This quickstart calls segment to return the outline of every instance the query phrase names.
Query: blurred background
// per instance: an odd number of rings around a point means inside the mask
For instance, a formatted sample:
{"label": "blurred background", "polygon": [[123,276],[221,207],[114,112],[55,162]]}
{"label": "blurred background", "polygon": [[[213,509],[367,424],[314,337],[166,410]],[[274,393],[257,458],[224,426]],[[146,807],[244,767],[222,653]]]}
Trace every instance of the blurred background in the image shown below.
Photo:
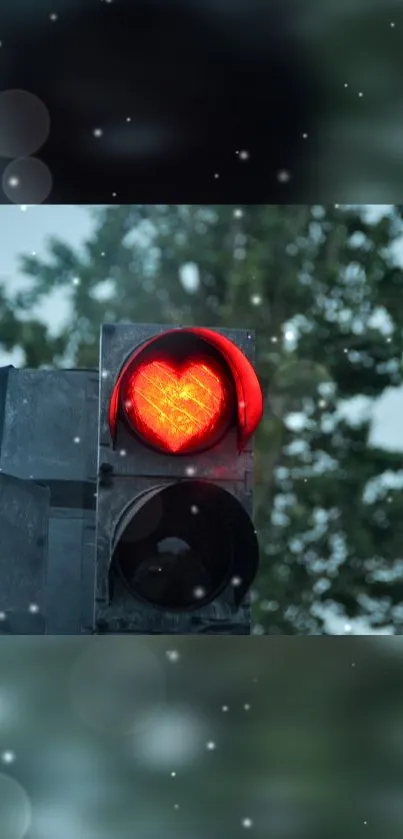
{"label": "blurred background", "polygon": [[[247,0],[91,0],[17,0],[0,8],[0,169],[3,200],[22,203],[119,202],[237,202],[293,202],[327,200],[349,202],[400,201],[402,186],[402,143],[403,113],[401,93],[403,10],[399,0]],[[27,92],[28,99],[11,93],[17,89]]]}
{"label": "blurred background", "polygon": [[255,479],[255,519],[261,547],[261,567],[252,594],[255,635],[403,634],[403,435],[401,418],[403,410],[402,363],[403,339],[403,208],[399,205],[215,205],[130,205],[94,207],[1,206],[0,303],[1,362],[30,367],[98,367],[99,328],[102,322],[142,322],[256,329],[257,337],[257,369],[265,396],[264,418],[256,436]]}
{"label": "blurred background", "polygon": [[1,637],[0,642],[0,832],[2,839],[124,839],[165,837],[169,839],[220,839],[224,836],[266,839],[370,839],[400,839],[403,825],[402,782],[402,644],[395,638],[352,638],[317,642],[288,638],[142,638],[124,636],[89,638]]}

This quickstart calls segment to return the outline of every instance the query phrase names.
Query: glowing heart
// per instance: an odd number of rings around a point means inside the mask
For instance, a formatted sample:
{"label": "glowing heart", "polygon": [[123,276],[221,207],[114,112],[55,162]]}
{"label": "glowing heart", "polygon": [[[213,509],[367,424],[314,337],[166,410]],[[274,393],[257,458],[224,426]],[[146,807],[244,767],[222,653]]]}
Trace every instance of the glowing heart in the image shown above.
{"label": "glowing heart", "polygon": [[214,441],[220,428],[228,420],[232,406],[230,388],[226,376],[218,364],[208,357],[197,356],[178,365],[175,361],[161,357],[140,363],[129,375],[124,386],[123,401],[126,414],[133,427],[150,443],[172,453],[183,453],[206,446]]}

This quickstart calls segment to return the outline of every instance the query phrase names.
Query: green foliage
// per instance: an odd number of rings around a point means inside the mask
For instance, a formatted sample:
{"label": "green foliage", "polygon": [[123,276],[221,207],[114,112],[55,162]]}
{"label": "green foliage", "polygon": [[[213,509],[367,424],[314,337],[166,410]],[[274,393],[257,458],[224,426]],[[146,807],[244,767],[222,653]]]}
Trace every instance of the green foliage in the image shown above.
{"label": "green foliage", "polygon": [[[337,413],[338,401],[360,395],[373,399],[402,384],[403,274],[393,255],[393,246],[401,234],[401,207],[373,222],[358,208],[294,206],[161,206],[108,207],[94,211],[95,227],[82,255],[64,243],[51,238],[47,260],[22,256],[22,271],[32,278],[32,289],[13,298],[2,289],[0,296],[1,342],[6,349],[22,345],[28,366],[53,363],[92,367],[98,366],[98,334],[102,321],[129,321],[253,328],[257,330],[257,366],[265,394],[265,417],[256,439],[256,517],[262,548],[262,566],[255,594],[255,621],[271,634],[323,634],[322,609],[334,608],[347,617],[363,617],[375,627],[393,624],[395,632],[400,633],[403,583],[402,489],[382,489],[371,503],[363,497],[367,483],[386,471],[398,473],[403,456],[369,446],[369,418],[354,427]],[[30,310],[56,288],[68,289],[72,309],[70,325],[61,336],[51,341],[41,323],[29,319]],[[180,269],[189,262],[198,265],[199,286],[188,292],[180,281]],[[389,341],[372,319],[380,309],[392,324]],[[289,415],[304,411],[305,421],[301,427],[290,424]],[[297,339],[290,341],[286,334],[291,322]]]}

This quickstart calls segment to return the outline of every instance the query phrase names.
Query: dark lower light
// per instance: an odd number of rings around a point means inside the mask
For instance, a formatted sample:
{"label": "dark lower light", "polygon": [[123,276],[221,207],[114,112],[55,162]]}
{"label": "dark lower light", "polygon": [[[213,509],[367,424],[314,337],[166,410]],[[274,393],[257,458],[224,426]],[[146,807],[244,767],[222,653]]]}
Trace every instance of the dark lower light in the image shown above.
{"label": "dark lower light", "polygon": [[242,598],[255,576],[258,562],[258,547],[253,525],[240,503],[229,493],[215,485],[200,481],[182,481],[168,486],[155,488],[142,496],[126,510],[116,531],[111,569],[118,574],[126,587],[137,598],[163,610],[180,611],[200,608],[215,599],[235,577],[238,583],[234,590],[235,599]]}

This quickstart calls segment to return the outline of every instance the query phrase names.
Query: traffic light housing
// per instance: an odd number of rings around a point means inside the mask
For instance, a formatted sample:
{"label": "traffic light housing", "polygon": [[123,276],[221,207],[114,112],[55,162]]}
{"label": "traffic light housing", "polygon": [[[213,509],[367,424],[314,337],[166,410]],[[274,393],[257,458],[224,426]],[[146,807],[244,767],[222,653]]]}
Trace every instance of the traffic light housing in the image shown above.
{"label": "traffic light housing", "polygon": [[101,331],[97,509],[95,626],[99,632],[172,633],[212,632],[248,634],[250,630],[250,609],[248,593],[258,568],[258,543],[251,519],[253,471],[251,438],[262,416],[262,392],[253,366],[254,334],[243,330],[214,330],[196,327],[167,329],[156,325],[105,324]]}
{"label": "traffic light housing", "polygon": [[258,567],[258,544],[252,521],[253,481],[252,437],[262,413],[262,395],[254,369],[254,333],[243,330],[216,330],[136,324],[106,324],[102,327],[99,369],[0,369],[0,634],[187,633],[249,634],[250,630],[249,591]]}

